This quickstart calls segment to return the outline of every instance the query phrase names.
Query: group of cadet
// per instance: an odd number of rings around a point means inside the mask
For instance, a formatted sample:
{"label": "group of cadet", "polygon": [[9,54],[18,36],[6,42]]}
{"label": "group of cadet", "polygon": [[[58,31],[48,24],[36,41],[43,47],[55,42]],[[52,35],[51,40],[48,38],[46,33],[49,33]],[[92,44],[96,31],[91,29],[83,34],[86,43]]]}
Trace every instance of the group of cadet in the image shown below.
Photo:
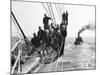
{"label": "group of cadet", "polygon": [[61,47],[61,51],[60,56],[64,54],[64,45],[65,37],[67,36],[67,32],[66,28],[68,24],[68,15],[67,10],[65,14],[65,11],[62,15],[62,21],[60,25],[56,24],[53,23],[49,24],[49,20],[51,20],[53,19],[49,17],[45,14],[44,13],[43,23],[44,25],[44,29],[42,29],[39,25],[38,30],[37,36],[36,33],[33,33],[33,38],[31,39],[31,43],[37,48],[41,46],[41,45],[45,47],[49,47],[49,46],[53,48],[54,50],[58,50],[59,48],[59,51]]}

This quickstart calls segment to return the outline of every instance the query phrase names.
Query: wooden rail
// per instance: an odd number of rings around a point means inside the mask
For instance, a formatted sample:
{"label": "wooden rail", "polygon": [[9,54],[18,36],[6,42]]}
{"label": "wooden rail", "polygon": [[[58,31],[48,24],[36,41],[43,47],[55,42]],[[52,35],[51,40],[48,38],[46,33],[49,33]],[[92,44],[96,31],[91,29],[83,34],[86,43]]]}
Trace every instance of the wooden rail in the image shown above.
{"label": "wooden rail", "polygon": [[11,52],[12,53],[21,41],[20,39],[19,41],[17,41],[15,45],[12,47]]}
{"label": "wooden rail", "polygon": [[20,51],[15,62],[13,68],[12,66],[11,74],[13,74],[17,64],[20,57],[20,55],[21,51]]}
{"label": "wooden rail", "polygon": [[[14,64],[11,70],[11,74],[13,74],[17,65],[17,63],[19,64],[19,65],[18,70],[19,68],[18,72],[20,69],[20,60],[21,52],[22,52],[21,48],[22,50],[21,45],[21,40],[19,40],[13,47],[11,50],[12,53],[14,51],[17,46],[18,48],[18,55]],[[19,44],[20,44],[20,45],[19,46]],[[18,62],[18,60],[19,62],[19,63]]]}

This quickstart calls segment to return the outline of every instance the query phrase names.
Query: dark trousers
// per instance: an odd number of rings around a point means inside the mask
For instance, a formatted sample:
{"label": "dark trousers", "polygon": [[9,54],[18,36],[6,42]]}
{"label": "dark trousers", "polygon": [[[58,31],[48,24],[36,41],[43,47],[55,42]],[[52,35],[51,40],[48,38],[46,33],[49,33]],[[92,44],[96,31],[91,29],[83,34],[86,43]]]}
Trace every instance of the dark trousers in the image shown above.
{"label": "dark trousers", "polygon": [[49,25],[48,24],[44,24],[44,30],[49,29]]}

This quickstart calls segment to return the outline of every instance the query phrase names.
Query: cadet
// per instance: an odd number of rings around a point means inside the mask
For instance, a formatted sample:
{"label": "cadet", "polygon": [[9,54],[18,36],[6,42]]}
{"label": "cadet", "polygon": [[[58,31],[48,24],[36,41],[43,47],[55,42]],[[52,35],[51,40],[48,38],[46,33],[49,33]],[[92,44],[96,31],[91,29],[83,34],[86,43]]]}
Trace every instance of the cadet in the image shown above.
{"label": "cadet", "polygon": [[68,12],[66,10],[65,21],[65,25],[68,25]]}
{"label": "cadet", "polygon": [[62,20],[65,25],[69,24],[68,23],[68,13],[67,10],[65,14],[65,11],[62,15]]}
{"label": "cadet", "polygon": [[40,42],[38,36],[37,38],[36,33],[33,33],[33,39],[32,37],[31,42],[36,48],[40,46]]}
{"label": "cadet", "polygon": [[44,15],[43,22],[44,26],[44,30],[49,29],[49,20],[52,18],[48,17],[45,13]]}
{"label": "cadet", "polygon": [[44,29],[43,31],[39,25],[38,29],[39,27],[38,35],[38,39],[39,37],[40,41],[42,40],[45,34]]}

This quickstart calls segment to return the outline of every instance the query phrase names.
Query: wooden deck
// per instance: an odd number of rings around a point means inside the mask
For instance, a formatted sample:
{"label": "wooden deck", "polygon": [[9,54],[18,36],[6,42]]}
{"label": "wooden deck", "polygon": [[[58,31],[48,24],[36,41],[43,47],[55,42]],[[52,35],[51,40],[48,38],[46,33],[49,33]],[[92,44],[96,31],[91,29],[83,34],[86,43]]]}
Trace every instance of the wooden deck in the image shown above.
{"label": "wooden deck", "polygon": [[[87,49],[88,48],[84,48],[80,47],[82,48],[77,48],[77,47],[73,49],[74,48],[70,49],[72,48],[69,49],[67,46],[68,49],[65,49],[64,56],[62,56],[55,61],[49,64],[42,64],[38,65],[36,69],[32,69],[33,66],[34,68],[34,61],[30,62],[32,63],[28,62],[26,62],[30,65],[26,65],[30,68],[32,68],[27,70],[31,70],[30,73],[39,73],[43,72],[41,73],[46,72],[46,73],[49,72],[58,72],[65,71],[80,70],[86,70],[95,69],[95,50]],[[24,66],[23,69],[25,69]],[[38,64],[40,63],[35,63]]]}

